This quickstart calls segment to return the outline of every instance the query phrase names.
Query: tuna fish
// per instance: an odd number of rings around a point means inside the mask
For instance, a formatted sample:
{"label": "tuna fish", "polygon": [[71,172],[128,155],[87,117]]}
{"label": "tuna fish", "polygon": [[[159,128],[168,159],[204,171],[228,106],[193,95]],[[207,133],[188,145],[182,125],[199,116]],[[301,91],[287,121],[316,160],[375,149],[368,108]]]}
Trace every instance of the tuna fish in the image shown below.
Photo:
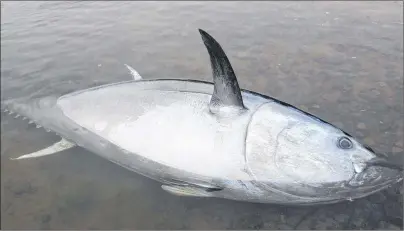
{"label": "tuna fish", "polygon": [[402,180],[402,167],[389,161],[350,135],[333,125],[293,106],[269,96],[240,88],[234,71],[223,49],[215,39],[203,30],[199,30],[210,58],[214,83],[185,79],[143,79],[137,71],[125,64],[133,76],[133,80],[99,86],[63,95],[55,95],[34,99],[6,100],[2,105],[6,111],[26,117],[32,122],[61,136],[61,141],[43,150],[22,156],[15,159],[25,159],[54,154],[78,145],[114,163],[162,183],[162,189],[174,195],[200,197],[213,197],[252,202],[303,205],[335,203],[367,196]]}

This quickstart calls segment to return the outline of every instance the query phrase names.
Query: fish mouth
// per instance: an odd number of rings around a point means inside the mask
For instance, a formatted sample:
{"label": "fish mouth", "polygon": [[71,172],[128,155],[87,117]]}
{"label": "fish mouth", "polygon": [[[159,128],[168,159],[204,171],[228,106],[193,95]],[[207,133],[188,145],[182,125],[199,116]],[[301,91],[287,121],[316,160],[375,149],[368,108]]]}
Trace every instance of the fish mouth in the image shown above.
{"label": "fish mouth", "polygon": [[379,166],[388,168],[393,169],[395,169],[399,171],[403,171],[403,166],[395,163],[391,162],[384,158],[381,158],[377,157],[379,158],[374,158],[366,162],[366,166],[368,167],[373,166]]}
{"label": "fish mouth", "polygon": [[370,160],[366,162],[366,166],[362,171],[355,174],[345,185],[347,189],[340,192],[340,193],[345,194],[349,198],[360,198],[378,191],[382,190],[387,187],[395,183],[397,183],[403,180],[403,166],[387,161],[386,159],[377,157]]}
{"label": "fish mouth", "polygon": [[317,204],[315,203],[323,204],[340,202],[340,201],[357,199],[365,197],[382,190],[390,186],[403,180],[403,172],[401,167],[384,159],[373,159],[368,161],[362,171],[354,174],[351,179],[346,181],[329,183],[330,184],[323,184],[315,186],[301,185],[298,186],[298,191],[291,188],[286,189],[278,185],[266,183],[265,185],[267,189],[272,190],[276,189],[280,193],[290,197],[291,198],[297,198],[303,204]]}

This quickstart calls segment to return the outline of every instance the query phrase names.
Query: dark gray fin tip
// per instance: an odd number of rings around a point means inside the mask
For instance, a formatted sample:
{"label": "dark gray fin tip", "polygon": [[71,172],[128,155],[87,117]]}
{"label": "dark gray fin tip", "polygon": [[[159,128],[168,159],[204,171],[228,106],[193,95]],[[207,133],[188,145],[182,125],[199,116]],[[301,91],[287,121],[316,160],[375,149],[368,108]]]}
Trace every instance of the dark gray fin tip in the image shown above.
{"label": "dark gray fin tip", "polygon": [[241,109],[245,109],[242,98],[241,93],[237,79],[233,69],[225,53],[220,45],[213,37],[203,30],[199,29],[200,34],[209,54],[211,62],[212,74],[213,72],[214,91],[211,99],[210,106],[215,108],[220,107],[224,107],[228,106],[237,108]]}

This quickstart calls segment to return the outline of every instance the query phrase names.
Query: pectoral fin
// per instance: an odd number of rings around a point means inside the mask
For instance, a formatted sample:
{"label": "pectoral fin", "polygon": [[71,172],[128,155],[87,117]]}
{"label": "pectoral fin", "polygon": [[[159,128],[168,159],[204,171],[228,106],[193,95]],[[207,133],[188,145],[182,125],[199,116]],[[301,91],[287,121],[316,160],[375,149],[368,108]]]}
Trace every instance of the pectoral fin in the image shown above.
{"label": "pectoral fin", "polygon": [[28,154],[15,158],[11,158],[11,160],[25,159],[30,158],[34,158],[49,155],[57,153],[71,148],[77,145],[68,141],[62,138],[62,140],[46,148],[33,153]]}
{"label": "pectoral fin", "polygon": [[186,186],[174,186],[162,185],[162,189],[174,195],[179,196],[184,196],[203,197],[211,197],[213,196],[211,192],[207,192],[207,191],[201,188],[198,188]]}

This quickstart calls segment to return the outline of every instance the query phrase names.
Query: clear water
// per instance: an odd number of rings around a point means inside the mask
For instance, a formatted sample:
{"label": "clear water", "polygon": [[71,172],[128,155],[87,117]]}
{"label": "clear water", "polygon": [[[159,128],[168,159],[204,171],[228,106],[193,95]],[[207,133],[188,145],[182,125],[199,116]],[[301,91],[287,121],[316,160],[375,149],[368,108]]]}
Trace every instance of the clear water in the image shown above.
{"label": "clear water", "polygon": [[[145,78],[187,78],[211,81],[209,58],[196,28],[202,28],[214,36],[222,45],[233,65],[242,88],[270,95],[297,106],[341,127],[378,151],[397,161],[403,161],[403,2],[100,2],[1,2],[1,99],[63,93],[103,84],[131,79],[125,63],[133,67]],[[3,229],[294,229],[402,229],[402,184],[361,200],[333,205],[300,208],[239,202],[216,199],[184,198],[172,196],[161,190],[160,184],[121,168],[79,148],[75,148],[53,156],[26,161],[10,161],[9,158],[38,150],[58,140],[55,135],[24,121],[2,114],[1,153],[1,224]]]}

